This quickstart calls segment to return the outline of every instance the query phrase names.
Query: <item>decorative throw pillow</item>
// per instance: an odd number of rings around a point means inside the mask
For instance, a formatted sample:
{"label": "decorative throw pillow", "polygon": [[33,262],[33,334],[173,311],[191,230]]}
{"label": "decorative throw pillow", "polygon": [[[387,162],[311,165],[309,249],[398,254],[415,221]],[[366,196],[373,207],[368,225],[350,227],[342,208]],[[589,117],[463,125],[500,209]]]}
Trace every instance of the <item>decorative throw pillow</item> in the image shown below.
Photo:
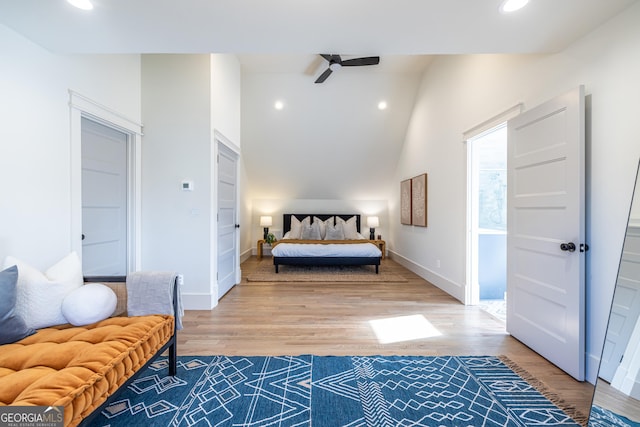
{"label": "decorative throw pillow", "polygon": [[7,344],[15,342],[35,333],[35,330],[27,326],[22,318],[15,313],[15,306],[17,290],[18,270],[15,265],[0,272],[0,344]]}
{"label": "decorative throw pillow", "polygon": [[333,225],[335,221],[333,216],[325,220],[324,221],[315,216],[314,216],[313,220],[313,224],[318,223],[320,231],[320,239],[325,239],[326,235],[326,231],[327,225]]}
{"label": "decorative throw pillow", "polygon": [[352,217],[345,221],[345,220],[339,217],[337,219],[338,223],[341,223],[343,227],[344,238],[348,240],[354,240],[358,239],[356,216],[352,216]]}
{"label": "decorative throw pillow", "polygon": [[28,327],[36,329],[61,324],[67,323],[61,309],[63,300],[67,294],[83,285],[83,279],[81,262],[77,254],[74,251],[43,273],[31,266],[13,257],[7,257],[4,265],[16,265],[19,271],[15,311],[25,322]]}
{"label": "decorative throw pillow", "polygon": [[117,297],[112,289],[100,283],[89,283],[78,288],[70,292],[63,300],[61,310],[67,321],[74,326],[79,326],[91,324],[106,319],[114,313],[117,303]]}
{"label": "decorative throw pillow", "polygon": [[289,232],[289,238],[294,239],[301,239],[303,226],[309,226],[311,222],[310,216],[305,217],[302,221],[298,220],[294,215],[291,215],[291,228]]}
{"label": "decorative throw pillow", "polygon": [[320,240],[321,238],[320,228],[319,223],[315,222],[312,224],[307,226],[307,225],[303,226],[301,238],[304,240]]}
{"label": "decorative throw pillow", "polygon": [[342,223],[335,224],[337,225],[329,224],[327,225],[326,232],[325,240],[344,240],[345,238],[343,230],[343,226]]}

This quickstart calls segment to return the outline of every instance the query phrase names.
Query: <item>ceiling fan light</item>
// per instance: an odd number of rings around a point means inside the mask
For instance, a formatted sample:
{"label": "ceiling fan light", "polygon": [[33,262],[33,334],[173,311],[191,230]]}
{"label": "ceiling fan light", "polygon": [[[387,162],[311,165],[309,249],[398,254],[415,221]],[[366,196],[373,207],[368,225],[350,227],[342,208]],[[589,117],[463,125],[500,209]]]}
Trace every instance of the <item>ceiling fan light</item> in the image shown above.
{"label": "ceiling fan light", "polygon": [[84,10],[92,10],[94,7],[90,0],[67,0],[67,2],[77,8]]}
{"label": "ceiling fan light", "polygon": [[516,11],[526,6],[529,1],[530,0],[504,0],[501,4],[499,9],[501,13],[508,13]]}
{"label": "ceiling fan light", "polygon": [[336,62],[332,62],[329,66],[329,67],[332,71],[336,71],[340,69],[343,66],[340,63]]}

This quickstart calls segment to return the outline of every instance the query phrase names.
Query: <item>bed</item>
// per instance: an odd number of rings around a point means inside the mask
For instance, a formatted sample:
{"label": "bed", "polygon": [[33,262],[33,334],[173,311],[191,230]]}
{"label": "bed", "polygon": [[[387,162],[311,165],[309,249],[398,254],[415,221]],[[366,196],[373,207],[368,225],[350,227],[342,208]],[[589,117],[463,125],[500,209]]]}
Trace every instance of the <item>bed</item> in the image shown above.
{"label": "bed", "polygon": [[378,274],[382,253],[377,246],[360,234],[361,223],[359,214],[283,214],[283,238],[273,244],[272,251],[275,272],[279,273],[279,265],[341,266],[364,265],[370,265],[375,267],[375,273]]}

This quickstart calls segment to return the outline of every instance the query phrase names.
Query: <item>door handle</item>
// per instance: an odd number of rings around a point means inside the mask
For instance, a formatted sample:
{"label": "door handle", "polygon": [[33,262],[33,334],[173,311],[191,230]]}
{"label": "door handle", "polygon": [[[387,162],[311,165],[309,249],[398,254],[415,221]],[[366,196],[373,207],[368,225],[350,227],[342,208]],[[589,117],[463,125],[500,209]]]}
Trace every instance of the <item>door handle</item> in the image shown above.
{"label": "door handle", "polygon": [[560,249],[563,251],[574,252],[576,249],[576,245],[572,242],[568,242],[570,243],[564,243],[560,244]]}
{"label": "door handle", "polygon": [[235,224],[235,228],[240,228],[240,224]]}

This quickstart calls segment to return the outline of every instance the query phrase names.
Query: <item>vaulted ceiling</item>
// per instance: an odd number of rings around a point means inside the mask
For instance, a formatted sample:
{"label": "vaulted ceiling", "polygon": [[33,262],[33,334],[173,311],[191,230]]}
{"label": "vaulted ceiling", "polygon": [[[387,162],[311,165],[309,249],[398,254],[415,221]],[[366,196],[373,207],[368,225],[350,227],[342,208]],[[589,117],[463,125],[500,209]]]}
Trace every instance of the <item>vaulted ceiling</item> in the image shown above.
{"label": "vaulted ceiling", "polygon": [[[502,0],[329,0],[317,1],[263,0],[93,0],[93,11],[79,11],[63,0],[0,0],[0,22],[56,54],[101,53],[232,53],[238,55],[242,68],[242,148],[252,198],[322,198],[383,199],[391,180],[422,75],[436,55],[504,53],[555,53],[639,0],[532,0],[524,9],[508,15],[497,11]],[[358,56],[381,55],[379,66],[341,68],[322,84],[312,83],[327,65],[318,53],[342,54],[344,60]],[[377,109],[380,101],[388,103],[385,110]],[[282,101],[283,109],[274,109],[274,102]]]}

